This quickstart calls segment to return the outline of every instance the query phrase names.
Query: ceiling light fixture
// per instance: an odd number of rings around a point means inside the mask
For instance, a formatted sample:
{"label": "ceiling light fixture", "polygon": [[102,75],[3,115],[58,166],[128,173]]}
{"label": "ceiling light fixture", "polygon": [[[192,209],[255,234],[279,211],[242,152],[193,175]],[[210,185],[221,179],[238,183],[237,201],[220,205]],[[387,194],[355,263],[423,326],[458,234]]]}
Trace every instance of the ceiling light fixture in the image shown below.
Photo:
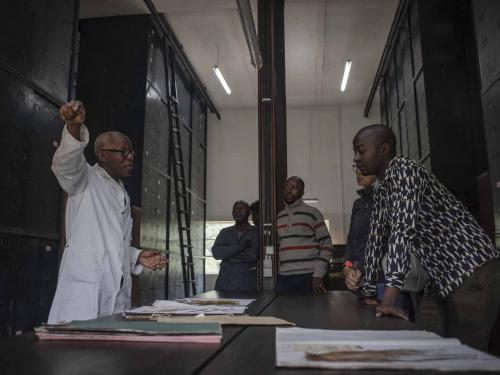
{"label": "ceiling light fixture", "polygon": [[346,88],[352,63],[351,60],[347,60],[345,64],[343,76],[341,86],[340,88],[341,92],[344,92]]}
{"label": "ceiling light fixture", "polygon": [[251,63],[256,69],[260,69],[263,65],[263,61],[260,52],[259,43],[253,18],[251,6],[249,0],[236,0],[241,23],[249,51]]}
{"label": "ceiling light fixture", "polygon": [[225,90],[228,95],[230,95],[231,94],[231,90],[223,76],[218,66],[216,65],[214,65],[213,69],[215,73],[221,84]]}
{"label": "ceiling light fixture", "polygon": [[304,203],[313,204],[317,204],[319,202],[318,198],[304,198],[303,201]]}
{"label": "ceiling light fixture", "polygon": [[213,67],[213,69],[216,75],[227,94],[229,95],[231,94],[231,90],[229,86],[224,78],[220,69],[218,66],[219,62],[219,46],[217,46],[217,62]]}

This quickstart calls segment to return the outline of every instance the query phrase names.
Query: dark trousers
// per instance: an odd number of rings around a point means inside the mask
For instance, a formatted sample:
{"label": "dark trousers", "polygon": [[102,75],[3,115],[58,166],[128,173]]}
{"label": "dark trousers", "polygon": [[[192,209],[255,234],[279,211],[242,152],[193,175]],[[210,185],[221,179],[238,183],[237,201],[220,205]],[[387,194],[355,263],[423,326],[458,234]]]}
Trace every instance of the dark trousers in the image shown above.
{"label": "dark trousers", "polygon": [[483,351],[488,351],[492,333],[500,308],[500,259],[493,259],[478,267],[462,285],[445,298],[440,297],[435,289],[431,289],[430,294],[424,297],[420,305],[416,319],[416,323],[423,329],[434,332],[445,337],[455,337],[465,344]]}
{"label": "dark trousers", "polygon": [[215,291],[257,291],[257,275],[255,267],[249,269],[249,266],[239,264],[230,268],[221,268],[215,286]]}
{"label": "dark trousers", "polygon": [[284,275],[278,274],[277,280],[277,284],[275,290],[277,292],[313,292],[312,279],[313,273],[307,273],[309,274],[289,275]]}

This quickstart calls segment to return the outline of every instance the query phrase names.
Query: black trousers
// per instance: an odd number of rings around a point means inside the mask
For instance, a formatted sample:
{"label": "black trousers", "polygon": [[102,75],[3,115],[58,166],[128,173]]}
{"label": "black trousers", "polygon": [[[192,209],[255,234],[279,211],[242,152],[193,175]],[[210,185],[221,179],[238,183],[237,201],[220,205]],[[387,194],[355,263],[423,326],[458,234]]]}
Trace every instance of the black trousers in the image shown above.
{"label": "black trousers", "polygon": [[457,337],[462,343],[483,351],[489,351],[489,345],[492,339],[491,335],[500,310],[500,258],[489,261],[477,268],[463,284],[445,298],[439,296],[436,290],[432,289],[428,295],[424,297],[419,307],[415,322],[423,329],[434,332],[445,337]]}

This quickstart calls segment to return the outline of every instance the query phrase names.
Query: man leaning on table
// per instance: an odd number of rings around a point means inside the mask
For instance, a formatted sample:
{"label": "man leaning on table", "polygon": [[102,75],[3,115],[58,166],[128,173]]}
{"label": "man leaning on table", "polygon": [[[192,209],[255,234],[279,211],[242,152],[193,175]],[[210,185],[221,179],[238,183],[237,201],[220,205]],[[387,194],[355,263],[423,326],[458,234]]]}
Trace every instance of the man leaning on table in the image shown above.
{"label": "man leaning on table", "polygon": [[356,167],[365,175],[377,175],[378,181],[375,187],[373,208],[371,219],[370,232],[365,255],[365,268],[366,274],[363,290],[365,296],[371,298],[375,296],[377,279],[384,255],[387,254],[384,296],[382,302],[377,308],[377,316],[392,316],[407,319],[406,314],[394,305],[410,269],[410,258],[413,253],[431,280],[429,290],[419,308],[416,320],[422,327],[448,337],[456,337],[466,344],[487,351],[491,333],[500,308],[500,253],[467,209],[437,179],[434,175],[419,163],[406,157],[396,155],[396,138],[391,129],[383,125],[377,124],[362,128],[353,139],[353,145]]}

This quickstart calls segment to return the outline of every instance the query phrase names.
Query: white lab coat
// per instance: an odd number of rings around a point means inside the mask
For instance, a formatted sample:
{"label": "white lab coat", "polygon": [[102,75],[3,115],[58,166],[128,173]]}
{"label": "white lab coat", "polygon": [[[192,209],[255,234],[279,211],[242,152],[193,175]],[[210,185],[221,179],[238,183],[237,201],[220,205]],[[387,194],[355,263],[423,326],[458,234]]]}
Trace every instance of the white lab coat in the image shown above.
{"label": "white lab coat", "polygon": [[89,140],[88,129],[82,124],[81,131],[81,142],[76,140],[64,126],[61,142],[55,153],[52,163],[52,169],[64,191],[68,193],[66,212],[66,244],[60,267],[57,288],[47,323],[53,324],[65,321],[91,319],[118,313],[130,308],[131,300],[131,273],[137,274],[142,271],[142,266],[136,264],[140,251],[130,246],[132,222],[129,196],[125,190],[121,181],[117,181],[110,177],[97,163],[92,167],[86,162],[83,152]]}

